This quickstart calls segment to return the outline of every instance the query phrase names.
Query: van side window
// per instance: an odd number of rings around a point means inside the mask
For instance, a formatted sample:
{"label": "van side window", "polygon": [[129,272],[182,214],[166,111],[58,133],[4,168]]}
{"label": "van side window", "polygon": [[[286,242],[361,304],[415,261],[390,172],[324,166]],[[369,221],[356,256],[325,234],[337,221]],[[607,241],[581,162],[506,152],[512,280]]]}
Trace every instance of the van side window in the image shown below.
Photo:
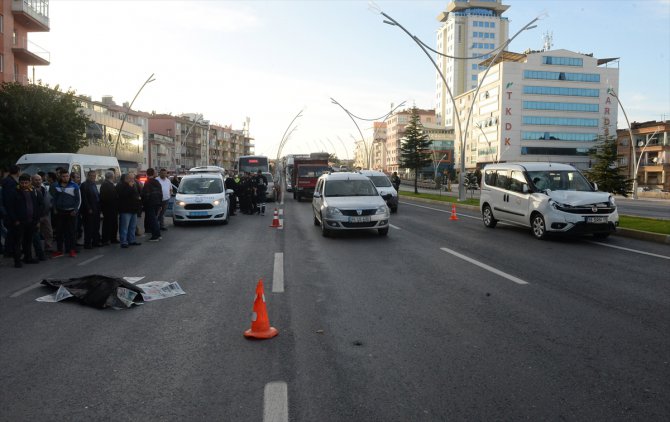
{"label": "van side window", "polygon": [[509,176],[507,171],[505,170],[498,170],[497,173],[495,186],[499,188],[505,189],[509,189]]}
{"label": "van side window", "polygon": [[510,190],[514,191],[515,192],[523,192],[523,185],[527,183],[525,178],[522,172],[518,171],[513,171],[512,174],[510,186]]}
{"label": "van side window", "polygon": [[497,185],[496,184],[496,171],[494,170],[486,170],[485,173],[485,181],[486,185],[493,186]]}

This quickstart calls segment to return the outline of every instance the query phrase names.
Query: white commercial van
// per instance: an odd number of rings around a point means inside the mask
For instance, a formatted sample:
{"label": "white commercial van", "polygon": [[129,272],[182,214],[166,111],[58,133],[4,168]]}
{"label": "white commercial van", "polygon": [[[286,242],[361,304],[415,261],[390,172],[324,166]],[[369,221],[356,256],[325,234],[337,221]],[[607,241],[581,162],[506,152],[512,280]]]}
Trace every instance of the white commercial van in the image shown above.
{"label": "white commercial van", "polygon": [[224,190],[224,176],[218,172],[195,171],[182,177],[176,196],[173,212],[173,225],[178,226],[187,223],[213,221],[226,225],[229,220],[229,204],[228,195],[234,193],[232,189]]}
{"label": "white commercial van", "polygon": [[617,228],[619,222],[619,218],[614,198],[610,193],[598,192],[578,170],[572,166],[565,164],[542,162],[518,162],[486,165],[482,173],[480,208],[484,224],[490,228],[494,228],[499,220],[531,228],[534,236],[539,239],[545,238],[548,233],[591,234],[597,238],[605,238]]}
{"label": "white commercial van", "polygon": [[69,153],[37,153],[35,154],[25,154],[15,163],[21,168],[21,173],[36,174],[40,171],[47,173],[54,172],[60,167],[68,170],[69,173],[76,172],[81,176],[81,181],[86,180],[86,173],[90,170],[96,171],[96,180],[97,184],[101,184],[104,180],[104,176],[107,171],[114,171],[117,176],[121,175],[118,161],[116,157],[108,156],[103,156]]}

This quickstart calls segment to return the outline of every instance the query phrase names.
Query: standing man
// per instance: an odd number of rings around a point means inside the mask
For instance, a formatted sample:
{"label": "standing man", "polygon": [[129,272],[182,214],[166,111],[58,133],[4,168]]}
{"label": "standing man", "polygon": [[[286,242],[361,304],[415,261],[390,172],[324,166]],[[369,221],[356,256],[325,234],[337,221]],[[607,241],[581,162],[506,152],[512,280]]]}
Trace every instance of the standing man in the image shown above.
{"label": "standing man", "polygon": [[262,174],[262,170],[258,169],[255,183],[256,195],[257,213],[263,216],[265,215],[266,201],[266,194],[268,183],[266,176]]}
{"label": "standing man", "polygon": [[17,191],[17,187],[19,183],[19,176],[20,168],[16,165],[11,165],[9,168],[9,174],[2,181],[2,202],[5,210],[4,225],[7,231],[7,235],[5,239],[4,257],[13,257],[13,246],[15,243],[13,237],[15,231],[12,228],[9,221],[8,208],[13,201]]}
{"label": "standing man", "polygon": [[240,180],[230,176],[225,179],[224,186],[226,190],[233,190],[233,193],[229,194],[228,198],[229,200],[229,215],[232,216],[236,215],[237,201],[236,192],[237,194],[237,185],[236,180],[238,181]]}
{"label": "standing man", "polygon": [[396,191],[399,191],[400,183],[401,185],[401,180],[398,175],[397,172],[393,172],[392,176],[391,177],[391,182]]}
{"label": "standing man", "polygon": [[118,200],[118,193],[115,187],[115,174],[112,170],[105,173],[105,179],[100,188],[100,204],[103,217],[102,226],[102,233],[101,240],[103,247],[110,244],[119,243],[117,236],[119,219]]}
{"label": "standing man", "polygon": [[79,186],[70,180],[70,175],[66,170],[61,172],[59,183],[51,185],[49,191],[53,199],[53,207],[55,220],[57,249],[53,252],[52,257],[59,257],[63,255],[63,251],[69,252],[70,257],[77,257],[75,248],[76,218],[81,202],[81,198]]}
{"label": "standing man", "polygon": [[165,231],[169,230],[165,227],[164,218],[165,213],[167,210],[169,201],[171,197],[173,188],[171,182],[167,176],[167,170],[163,167],[159,172],[158,182],[159,182],[162,188],[162,200],[158,219],[159,221],[159,226],[161,231]]}
{"label": "standing man", "polygon": [[[51,222],[51,214],[52,202],[50,194],[43,184],[41,176],[37,174],[32,176],[31,180],[32,186],[40,204],[40,209],[38,226],[35,231],[33,243],[38,257],[41,261],[46,259],[45,253],[53,250],[53,232]],[[40,237],[44,240],[44,247],[42,247]]]}
{"label": "standing man", "polygon": [[86,180],[80,186],[82,199],[81,210],[82,221],[84,226],[84,245],[85,249],[91,249],[95,246],[101,246],[100,235],[100,196],[96,182],[96,171],[91,170],[86,173]]}
{"label": "standing man", "polygon": [[31,177],[27,174],[22,174],[19,178],[19,184],[15,189],[16,191],[6,209],[8,217],[10,233],[12,233],[13,247],[14,266],[18,268],[22,267],[21,256],[23,253],[23,260],[27,263],[38,263],[39,261],[32,257],[32,248],[33,236],[36,225],[39,220],[40,205],[31,185]]}
{"label": "standing man", "polygon": [[158,216],[162,202],[163,194],[161,185],[156,179],[155,171],[152,167],[147,170],[147,180],[142,189],[141,194],[145,215],[145,226],[151,231],[152,237],[148,240],[151,242],[157,242],[162,238],[160,232],[160,226],[158,220]]}

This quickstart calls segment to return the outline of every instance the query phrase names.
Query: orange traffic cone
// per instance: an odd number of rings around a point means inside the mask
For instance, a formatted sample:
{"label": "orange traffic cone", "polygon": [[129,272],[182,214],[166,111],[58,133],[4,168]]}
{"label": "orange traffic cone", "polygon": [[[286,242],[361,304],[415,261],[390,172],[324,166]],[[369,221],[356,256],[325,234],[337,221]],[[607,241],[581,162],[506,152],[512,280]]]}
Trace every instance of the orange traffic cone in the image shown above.
{"label": "orange traffic cone", "polygon": [[456,214],[456,208],[455,204],[452,204],[452,212],[450,218],[450,220],[458,220],[458,218]]}
{"label": "orange traffic cone", "polygon": [[277,207],[276,209],[275,207],[273,219],[272,223],[270,227],[272,228],[276,228],[281,227],[280,221],[279,220]]}
{"label": "orange traffic cone", "polygon": [[244,331],[244,336],[250,338],[266,339],[274,337],[278,334],[278,330],[270,325],[269,319],[267,313],[262,278],[258,282],[256,289],[256,295],[253,307],[252,320],[251,329]]}

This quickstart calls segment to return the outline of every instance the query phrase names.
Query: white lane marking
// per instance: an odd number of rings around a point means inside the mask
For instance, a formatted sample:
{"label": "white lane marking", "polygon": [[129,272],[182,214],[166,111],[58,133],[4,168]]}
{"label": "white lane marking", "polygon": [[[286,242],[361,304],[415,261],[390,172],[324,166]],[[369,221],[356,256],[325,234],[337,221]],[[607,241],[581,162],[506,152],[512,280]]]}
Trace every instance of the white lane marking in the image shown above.
{"label": "white lane marking", "polygon": [[14,298],[15,298],[21,295],[37,288],[41,286],[43,284],[39,283],[37,283],[32,285],[31,285],[16,292],[9,297]]}
{"label": "white lane marking", "polygon": [[285,382],[277,381],[266,384],[264,390],[264,399],[263,422],[288,422],[288,408],[287,385]]}
{"label": "white lane marking", "polygon": [[529,283],[514,276],[508,274],[499,270],[488,265],[471,258],[452,250],[442,247],[444,248],[439,248],[442,250],[453,255],[491,272],[508,279],[518,284],[525,285]]}
{"label": "white lane marking", "polygon": [[[451,210],[445,210],[429,207],[411,203],[404,202],[400,202],[404,205],[414,206],[416,207],[423,208],[440,212],[451,214]],[[482,217],[476,216],[472,216],[464,214],[458,213],[457,211],[456,215],[468,218],[476,219],[478,220]]]}
{"label": "white lane marking", "polygon": [[589,243],[612,248],[628,251],[635,253],[642,254],[659,258],[663,259],[667,259],[670,260],[670,256],[666,256],[638,250],[633,249],[604,243],[592,241],[586,241]]}
{"label": "white lane marking", "polygon": [[284,257],[283,252],[276,252],[274,258],[273,283],[272,288],[272,292],[277,293],[284,292]]}
{"label": "white lane marking", "polygon": [[389,226],[397,230],[401,230],[401,228],[392,224],[389,224]]}
{"label": "white lane marking", "polygon": [[78,264],[76,265],[78,266],[82,266],[87,265],[87,264],[103,257],[105,255],[97,255],[89,259]]}

